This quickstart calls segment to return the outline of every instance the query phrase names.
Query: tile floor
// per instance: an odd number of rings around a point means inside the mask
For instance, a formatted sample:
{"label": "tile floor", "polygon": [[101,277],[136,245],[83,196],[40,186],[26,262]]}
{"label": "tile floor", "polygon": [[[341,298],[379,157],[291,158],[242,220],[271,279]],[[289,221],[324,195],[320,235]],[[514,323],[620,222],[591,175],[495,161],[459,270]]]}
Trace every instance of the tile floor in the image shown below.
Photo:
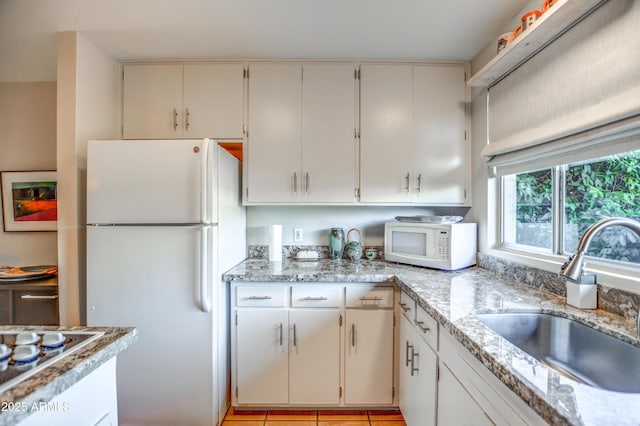
{"label": "tile floor", "polygon": [[406,426],[400,411],[373,411],[356,410],[344,411],[323,410],[317,411],[293,411],[279,410],[257,411],[235,411],[232,406],[226,415],[222,426],[283,426],[287,425],[294,426]]}

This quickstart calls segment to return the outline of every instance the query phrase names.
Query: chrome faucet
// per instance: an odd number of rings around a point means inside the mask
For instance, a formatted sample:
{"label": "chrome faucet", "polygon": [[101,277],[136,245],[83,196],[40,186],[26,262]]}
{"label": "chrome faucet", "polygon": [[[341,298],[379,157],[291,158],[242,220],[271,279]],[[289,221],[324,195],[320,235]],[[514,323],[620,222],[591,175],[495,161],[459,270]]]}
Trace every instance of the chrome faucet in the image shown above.
{"label": "chrome faucet", "polygon": [[[588,248],[591,241],[597,233],[603,229],[613,226],[623,226],[633,231],[640,237],[640,222],[629,218],[606,218],[589,227],[580,238],[575,254],[569,258],[570,259],[561,266],[560,274],[573,282],[583,284],[595,284],[595,274],[584,274],[582,269],[583,257]],[[639,309],[637,320],[637,332],[640,337],[640,311]]]}
{"label": "chrome faucet", "polygon": [[601,220],[588,228],[580,238],[575,254],[569,258],[570,259],[561,266],[560,274],[573,282],[580,282],[583,273],[582,269],[583,257],[588,248],[591,241],[598,232],[606,228],[613,226],[624,226],[633,231],[640,237],[640,222],[632,219],[619,217],[617,218],[606,218]]}

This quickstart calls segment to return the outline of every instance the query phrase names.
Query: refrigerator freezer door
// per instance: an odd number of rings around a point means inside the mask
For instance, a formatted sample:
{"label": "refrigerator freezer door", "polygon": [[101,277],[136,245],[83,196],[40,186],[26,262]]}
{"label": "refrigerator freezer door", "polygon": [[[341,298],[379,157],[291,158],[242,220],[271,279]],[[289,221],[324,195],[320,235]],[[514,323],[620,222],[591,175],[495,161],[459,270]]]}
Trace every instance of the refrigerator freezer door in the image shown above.
{"label": "refrigerator freezer door", "polygon": [[[87,229],[87,320],[89,326],[136,326],[139,334],[138,340],[118,357],[117,380],[120,424],[189,424],[212,425],[216,418],[217,382],[215,377],[217,329],[214,325],[217,316],[216,312],[202,313],[200,297],[200,272],[201,238],[208,233],[210,248],[217,239],[217,227],[191,226],[140,227],[136,226],[95,227],[90,225]],[[218,277],[215,256],[208,256],[210,277]],[[210,286],[206,292],[214,297],[213,306],[217,306],[216,294]]]}
{"label": "refrigerator freezer door", "polygon": [[217,222],[215,200],[212,196],[212,188],[216,188],[215,175],[215,146],[210,140],[148,140],[140,141],[129,140],[125,141],[89,141],[87,151],[87,224],[140,224],[213,223]]}

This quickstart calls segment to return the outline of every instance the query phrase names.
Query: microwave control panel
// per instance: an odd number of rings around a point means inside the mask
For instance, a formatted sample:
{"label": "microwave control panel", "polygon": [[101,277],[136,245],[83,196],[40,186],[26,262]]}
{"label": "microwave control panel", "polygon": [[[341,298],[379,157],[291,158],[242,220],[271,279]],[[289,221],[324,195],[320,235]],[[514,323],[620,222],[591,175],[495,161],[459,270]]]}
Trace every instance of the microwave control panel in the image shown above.
{"label": "microwave control panel", "polygon": [[449,243],[450,241],[449,232],[446,230],[438,230],[437,241],[437,256],[439,259],[448,260],[450,253],[449,249],[450,245]]}

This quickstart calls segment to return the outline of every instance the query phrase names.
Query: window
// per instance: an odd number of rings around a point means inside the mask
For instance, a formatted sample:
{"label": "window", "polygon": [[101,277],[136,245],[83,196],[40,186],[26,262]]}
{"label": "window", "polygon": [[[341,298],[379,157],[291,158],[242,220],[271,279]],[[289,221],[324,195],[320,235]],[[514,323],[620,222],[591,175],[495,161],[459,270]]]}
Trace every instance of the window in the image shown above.
{"label": "window", "polygon": [[[626,217],[640,220],[640,150],[576,164],[560,165],[551,168],[506,175],[502,176],[502,246],[523,251],[563,255],[575,253],[579,238],[590,225],[605,217]],[[640,238],[626,228],[614,227],[600,232],[592,241],[587,255],[615,261],[640,263]]]}

